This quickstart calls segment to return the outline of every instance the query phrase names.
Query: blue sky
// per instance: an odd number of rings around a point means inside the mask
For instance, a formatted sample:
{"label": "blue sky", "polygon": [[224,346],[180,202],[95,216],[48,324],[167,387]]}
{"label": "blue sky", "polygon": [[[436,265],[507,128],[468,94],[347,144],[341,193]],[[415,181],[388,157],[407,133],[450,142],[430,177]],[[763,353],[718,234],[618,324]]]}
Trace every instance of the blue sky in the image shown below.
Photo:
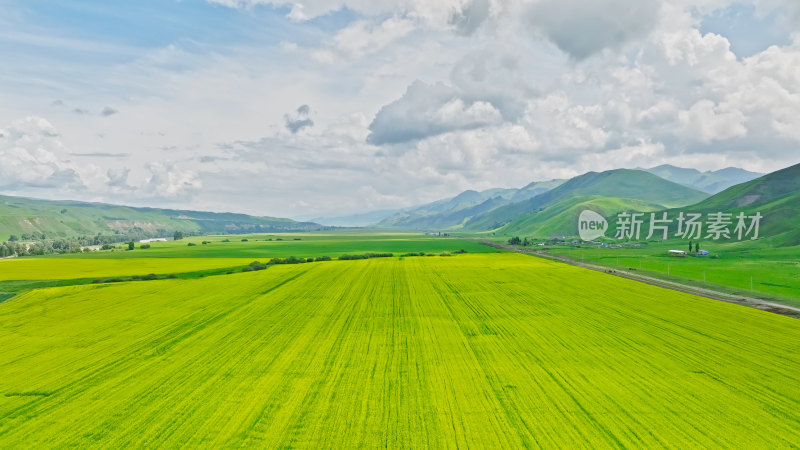
{"label": "blue sky", "polygon": [[7,0],[0,4],[0,141],[0,193],[298,217],[351,213],[407,206],[453,195],[463,190],[522,186],[532,181],[573,176],[591,170],[671,164],[707,169],[735,166],[766,172],[798,162],[800,135],[800,41],[800,3],[788,0],[443,0],[431,3],[412,0],[302,0],[65,1]]}
{"label": "blue sky", "polygon": [[785,46],[791,44],[792,38],[788,28],[781,21],[781,10],[773,10],[765,12],[758,12],[754,4],[735,3],[724,8],[718,9],[709,14],[703,16],[700,30],[704,33],[715,33],[726,37],[731,45],[731,49],[739,58],[748,57],[763,51],[769,47],[775,45]]}

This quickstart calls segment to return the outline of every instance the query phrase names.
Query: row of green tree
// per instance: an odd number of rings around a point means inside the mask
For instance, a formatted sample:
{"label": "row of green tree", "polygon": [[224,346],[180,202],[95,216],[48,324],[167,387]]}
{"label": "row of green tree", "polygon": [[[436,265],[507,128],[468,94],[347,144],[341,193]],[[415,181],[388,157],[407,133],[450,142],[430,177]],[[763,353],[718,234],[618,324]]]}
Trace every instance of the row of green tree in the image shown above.
{"label": "row of green tree", "polygon": [[528,246],[532,244],[532,243],[527,237],[523,239],[517,236],[516,236],[509,239],[508,242],[509,245],[526,246]]}
{"label": "row of green tree", "polygon": [[394,255],[391,253],[366,253],[359,255],[353,255],[345,254],[338,257],[339,260],[354,260],[365,259],[385,257],[391,257]]}
{"label": "row of green tree", "polygon": [[[21,235],[12,234],[6,242],[0,242],[0,257],[19,256],[26,256],[88,252],[90,246],[99,246],[103,250],[113,249],[115,244],[122,242],[132,250],[134,242],[151,237],[153,233],[146,233],[142,230],[133,230],[129,233],[118,233],[111,235],[101,235],[67,238],[50,238],[44,233],[36,232],[19,234]],[[163,237],[169,236],[165,230],[158,230]],[[141,248],[148,248],[145,243]],[[180,231],[180,237],[185,236]]]}

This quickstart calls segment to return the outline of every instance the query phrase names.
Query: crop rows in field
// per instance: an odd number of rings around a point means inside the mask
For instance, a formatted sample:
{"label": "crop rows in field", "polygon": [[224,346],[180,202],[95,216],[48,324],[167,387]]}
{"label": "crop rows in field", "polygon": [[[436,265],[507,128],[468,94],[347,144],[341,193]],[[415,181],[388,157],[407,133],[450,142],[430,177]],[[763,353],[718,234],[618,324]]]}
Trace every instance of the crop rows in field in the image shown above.
{"label": "crop rows in field", "polygon": [[133,259],[101,259],[87,258],[76,259],[54,258],[36,258],[10,259],[0,261],[0,281],[13,280],[60,280],[80,278],[96,278],[137,275],[181,273],[202,270],[215,269],[247,265],[253,259],[237,258],[154,258],[142,257]]}
{"label": "crop rows in field", "polygon": [[396,447],[649,446],[702,447],[787,447],[800,442],[799,320],[679,293],[514,253],[436,258],[394,258],[279,266],[263,271],[202,279],[55,288],[30,292],[0,306],[0,446],[199,446]]}

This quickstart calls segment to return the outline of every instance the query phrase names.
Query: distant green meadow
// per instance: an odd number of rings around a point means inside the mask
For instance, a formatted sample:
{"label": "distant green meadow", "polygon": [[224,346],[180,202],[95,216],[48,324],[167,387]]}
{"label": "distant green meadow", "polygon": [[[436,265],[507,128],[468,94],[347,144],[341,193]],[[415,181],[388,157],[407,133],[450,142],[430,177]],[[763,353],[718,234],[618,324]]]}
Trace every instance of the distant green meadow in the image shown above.
{"label": "distant green meadow", "polygon": [[688,241],[647,242],[638,248],[600,248],[591,245],[547,247],[549,253],[588,263],[598,264],[612,268],[636,271],[694,285],[709,287],[733,293],[771,299],[794,306],[800,306],[800,247],[769,248],[759,243],[742,243],[728,244],[709,241],[701,243],[701,248],[710,252],[708,256],[672,257],[667,252],[671,249],[688,251]]}
{"label": "distant green meadow", "polygon": [[465,250],[470,253],[481,252],[496,252],[496,250],[476,242],[446,237],[430,236],[419,233],[321,232],[287,234],[282,233],[268,234],[202,236],[190,237],[176,241],[150,243],[150,249],[141,249],[138,242],[134,251],[126,251],[127,246],[120,245],[113,251],[104,251],[58,256],[62,258],[132,258],[155,257],[184,258],[249,258],[338,256],[344,254],[374,252],[389,252],[401,254],[408,252],[434,252]]}
{"label": "distant green meadow", "polygon": [[[35,289],[0,305],[0,448],[244,447],[273,448],[530,448],[652,448],[792,448],[800,441],[800,320],[698,297],[534,257],[509,253],[469,253],[450,256],[381,258],[272,266],[263,271],[187,279],[169,279]],[[185,259],[164,259],[181,271]],[[324,240],[317,244],[330,251],[338,247]],[[134,268],[141,259],[117,260]]]}

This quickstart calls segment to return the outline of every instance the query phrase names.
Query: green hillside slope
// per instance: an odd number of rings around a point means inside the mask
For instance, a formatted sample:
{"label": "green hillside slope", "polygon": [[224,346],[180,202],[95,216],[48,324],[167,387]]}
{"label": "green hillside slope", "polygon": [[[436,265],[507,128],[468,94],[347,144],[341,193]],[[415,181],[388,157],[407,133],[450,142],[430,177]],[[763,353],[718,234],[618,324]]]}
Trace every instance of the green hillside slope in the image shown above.
{"label": "green hillside slope", "polygon": [[768,243],[777,246],[785,246],[800,245],[800,191],[800,163],[742,184],[734,186],[686,209],[696,212],[711,213],[717,212],[734,213],[744,212],[750,215],[759,212],[763,217],[760,228],[760,237]]}
{"label": "green hillside slope", "polygon": [[[673,221],[670,225],[669,236],[674,239],[677,231],[677,218],[680,213],[701,213],[704,226],[700,241],[709,241],[708,230],[709,214],[719,213],[730,214],[731,223],[728,228],[732,238],[728,239],[721,237],[716,242],[747,247],[755,246],[782,247],[800,245],[800,229],[797,225],[800,221],[800,164],[799,164],[729,188],[700,202],[689,206],[668,209],[665,211]],[[762,217],[759,223],[759,238],[757,242],[751,241],[752,234],[744,237],[740,243],[734,231],[738,222],[736,218],[741,212],[750,218],[760,212]],[[616,225],[612,217],[606,216],[609,221],[609,229],[608,236],[613,236],[616,230]],[[746,225],[750,226],[751,220],[747,219]]]}
{"label": "green hillside slope", "polygon": [[525,201],[502,206],[483,214],[475,216],[465,224],[465,229],[473,231],[492,230],[505,225],[518,218],[535,213],[550,205],[576,197],[593,196],[630,199],[668,207],[689,205],[705,199],[708,194],[665,180],[654,175],[640,170],[618,169],[600,173],[590,172],[574,178],[551,190]]}
{"label": "green hillside slope", "polygon": [[660,205],[633,199],[628,199],[594,196],[579,196],[560,201],[546,207],[538,212],[519,216],[497,231],[498,234],[511,236],[516,235],[540,238],[547,238],[557,236],[572,236],[576,234],[576,226],[580,213],[584,210],[592,210],[605,217],[610,217],[621,211],[654,211],[664,208]]}
{"label": "green hillside slope", "polygon": [[793,166],[771,173],[751,181],[731,187],[699,203],[694,207],[703,210],[740,208],[745,207],[753,207],[773,202],[785,196],[800,192],[800,163]]}
{"label": "green hillside slope", "polygon": [[70,201],[53,201],[4,196],[0,196],[0,241],[6,240],[11,235],[43,234],[49,238],[66,238],[99,234],[106,235],[117,234],[166,235],[175,231],[192,232],[254,232],[305,231],[321,228],[317,224],[270,217],[255,217],[242,214],[205,212],[150,208],[138,208],[105,204]]}

